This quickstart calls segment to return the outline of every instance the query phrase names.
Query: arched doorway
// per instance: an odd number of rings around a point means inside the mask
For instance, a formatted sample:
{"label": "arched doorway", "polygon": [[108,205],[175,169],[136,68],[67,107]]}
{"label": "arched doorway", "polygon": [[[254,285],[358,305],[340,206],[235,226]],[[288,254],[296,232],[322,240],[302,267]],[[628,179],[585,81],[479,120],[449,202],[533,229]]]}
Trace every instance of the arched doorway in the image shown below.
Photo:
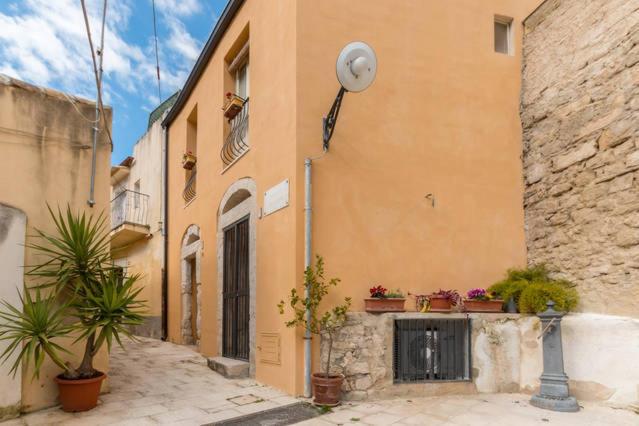
{"label": "arched doorway", "polygon": [[255,366],[255,340],[256,270],[256,229],[257,215],[256,188],[255,182],[249,178],[244,178],[237,181],[229,187],[222,198],[218,211],[217,251],[218,273],[218,341],[219,355],[248,362],[250,375],[254,376]]}
{"label": "arched doorway", "polygon": [[200,231],[198,225],[190,225],[186,231],[182,241],[181,254],[181,293],[182,305],[181,328],[181,340],[183,344],[198,345],[201,337],[201,279],[200,270],[202,250],[202,242],[200,239]]}

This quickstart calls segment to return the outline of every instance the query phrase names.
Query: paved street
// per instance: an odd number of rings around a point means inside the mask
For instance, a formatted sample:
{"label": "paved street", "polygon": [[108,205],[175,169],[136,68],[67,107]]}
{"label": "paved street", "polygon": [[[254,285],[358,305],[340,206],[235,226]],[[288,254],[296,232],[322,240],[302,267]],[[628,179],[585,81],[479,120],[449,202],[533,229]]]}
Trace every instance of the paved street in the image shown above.
{"label": "paved street", "polygon": [[100,405],[89,412],[70,414],[56,408],[40,411],[6,422],[2,426],[27,425],[100,425],[111,424],[140,426],[161,424],[180,425],[200,425],[297,402],[297,400],[271,388],[259,385],[254,380],[228,380],[207,367],[204,358],[191,348],[151,339],[143,339],[138,343],[127,341],[125,351],[115,347],[112,353],[110,378],[111,382],[111,392],[100,396]]}
{"label": "paved street", "polygon": [[529,395],[513,394],[482,394],[478,395],[436,397],[356,403],[346,403],[329,414],[297,424],[298,425],[330,426],[339,425],[393,425],[462,426],[517,426],[540,425],[573,426],[639,426],[639,415],[629,411],[610,408],[590,403],[582,403],[583,409],[577,413],[560,413],[543,410],[528,405]]}
{"label": "paved street", "polygon": [[[296,399],[251,380],[228,380],[208,368],[204,359],[190,347],[176,345],[151,339],[143,339],[138,343],[126,342],[127,351],[115,348],[112,355],[111,392],[101,396],[99,406],[92,411],[72,414],[53,408],[34,413],[3,423],[2,426],[33,425],[133,425],[138,426],[164,424],[177,425],[200,425],[296,403]],[[529,396],[514,394],[484,394],[480,395],[389,400],[369,402],[346,402],[331,413],[297,424],[322,426],[341,425],[448,425],[452,426],[513,425],[608,426],[635,426],[639,424],[639,416],[627,410],[617,410],[590,403],[582,403],[584,409],[578,413],[557,413],[537,409],[528,405]]]}

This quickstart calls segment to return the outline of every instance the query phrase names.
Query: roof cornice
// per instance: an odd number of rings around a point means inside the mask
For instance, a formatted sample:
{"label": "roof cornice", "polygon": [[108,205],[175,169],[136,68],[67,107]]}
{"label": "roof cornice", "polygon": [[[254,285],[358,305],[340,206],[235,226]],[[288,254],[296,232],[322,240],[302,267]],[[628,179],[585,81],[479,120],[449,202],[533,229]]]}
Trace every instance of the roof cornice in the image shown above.
{"label": "roof cornice", "polygon": [[226,30],[229,26],[239,9],[245,0],[229,0],[199,56],[184,85],[177,99],[162,123],[162,127],[169,127],[183,107],[199,79],[220,42]]}

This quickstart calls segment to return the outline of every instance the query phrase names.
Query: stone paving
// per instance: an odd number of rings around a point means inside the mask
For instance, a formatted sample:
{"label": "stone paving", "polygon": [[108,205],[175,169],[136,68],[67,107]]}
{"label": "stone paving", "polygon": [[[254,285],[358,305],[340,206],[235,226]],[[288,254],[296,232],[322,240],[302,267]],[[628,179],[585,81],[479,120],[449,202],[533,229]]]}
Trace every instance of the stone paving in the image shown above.
{"label": "stone paving", "polygon": [[[126,342],[126,351],[114,347],[111,360],[110,393],[101,395],[99,407],[84,413],[65,413],[58,408],[47,409],[4,422],[1,426],[62,425],[132,425],[139,426],[165,424],[176,425],[201,425],[296,403],[300,400],[251,380],[229,380],[209,369],[204,358],[191,348],[151,339],[142,339],[138,343]],[[556,413],[531,407],[528,403],[530,396],[517,394],[481,394],[474,395],[388,400],[368,402],[346,402],[331,413],[297,424],[323,426],[346,425],[447,425],[451,426],[514,425],[518,426],[551,424],[563,426],[639,426],[639,416],[631,411],[615,409],[591,403],[582,403],[583,409],[578,413]]]}
{"label": "stone paving", "polygon": [[162,424],[179,425],[200,425],[227,419],[298,402],[295,398],[251,380],[230,380],[207,368],[205,359],[192,348],[152,339],[140,338],[140,342],[126,342],[126,352],[117,347],[112,350],[110,374],[110,393],[101,395],[99,406],[89,412],[71,414],[55,408],[38,411],[4,423],[1,426],[28,425],[78,425],[87,426],[112,424],[141,426]]}
{"label": "stone paving", "polygon": [[581,403],[583,408],[577,413],[561,413],[538,409],[529,405],[530,395],[514,394],[480,394],[478,395],[449,396],[422,398],[389,400],[355,403],[345,403],[328,414],[313,419],[298,423],[297,426],[374,425],[482,426],[516,426],[539,425],[575,426],[639,426],[639,415],[627,410],[615,409],[592,403]]}

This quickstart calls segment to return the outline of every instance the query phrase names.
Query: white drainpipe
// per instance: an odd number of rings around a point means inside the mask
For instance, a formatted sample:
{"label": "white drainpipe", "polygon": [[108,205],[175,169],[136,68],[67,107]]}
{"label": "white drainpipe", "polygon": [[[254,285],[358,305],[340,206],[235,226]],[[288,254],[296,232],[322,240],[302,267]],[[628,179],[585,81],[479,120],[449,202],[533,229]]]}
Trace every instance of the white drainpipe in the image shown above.
{"label": "white drainpipe", "polygon": [[[304,163],[305,167],[305,260],[304,264],[305,270],[311,266],[312,254],[311,250],[312,234],[311,222],[312,218],[312,188],[311,179],[312,161],[310,158],[306,158]],[[304,397],[311,397],[311,334],[307,325],[304,336]],[[310,311],[306,310],[306,316],[307,324],[310,322]],[[309,297],[308,289],[305,288],[305,298]]]}

